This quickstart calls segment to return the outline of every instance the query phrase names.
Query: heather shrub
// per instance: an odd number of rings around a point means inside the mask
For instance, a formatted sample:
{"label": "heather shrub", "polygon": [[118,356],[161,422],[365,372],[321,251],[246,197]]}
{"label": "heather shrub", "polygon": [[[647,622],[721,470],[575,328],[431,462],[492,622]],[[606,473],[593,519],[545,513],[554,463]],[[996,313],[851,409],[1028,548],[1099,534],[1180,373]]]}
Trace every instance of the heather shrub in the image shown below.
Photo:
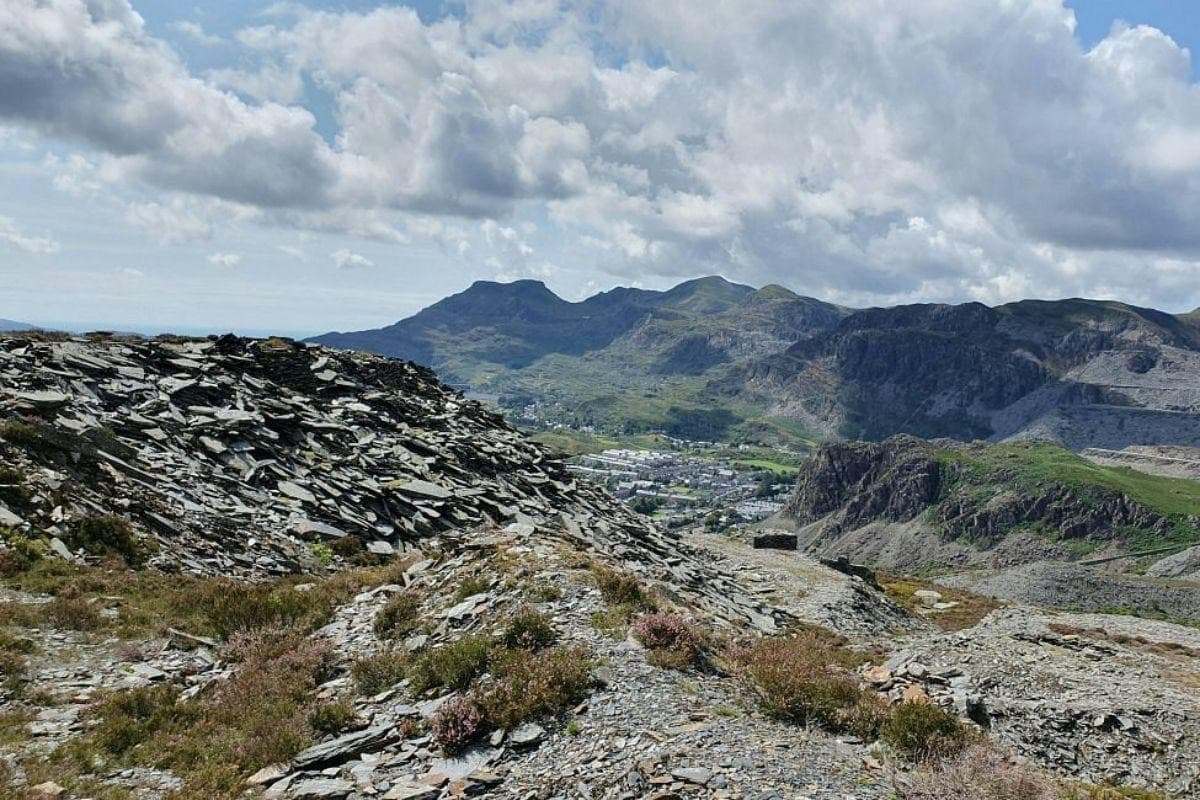
{"label": "heather shrub", "polygon": [[309,725],[317,735],[328,735],[340,733],[350,728],[356,720],[354,705],[345,699],[326,703],[319,706],[310,713],[308,719]]}
{"label": "heather shrub", "polygon": [[496,661],[494,680],[478,691],[478,701],[487,720],[497,727],[510,729],[530,719],[558,713],[577,704],[586,698],[591,685],[590,662],[585,651],[576,647],[554,647],[535,653],[524,650],[509,651]]}
{"label": "heather shrub", "polygon": [[468,635],[444,646],[423,652],[410,662],[407,674],[412,690],[418,694],[430,688],[439,687],[455,690],[466,689],[474,679],[485,672],[494,646],[490,637],[478,635]]}
{"label": "heather shrub", "polygon": [[680,615],[661,612],[642,614],[634,621],[631,631],[634,637],[648,649],[647,661],[657,666],[680,669],[697,664],[701,660],[703,635],[699,627],[692,621]]}
{"label": "heather shrub", "polygon": [[877,735],[882,703],[872,692],[863,689],[850,670],[861,657],[844,648],[839,638],[828,632],[812,629],[790,636],[765,638],[733,652],[734,665],[744,685],[768,715],[803,725],[816,725],[834,732],[850,732],[868,739]]}
{"label": "heather shrub", "polygon": [[71,543],[89,553],[97,556],[114,555],[120,556],[129,566],[136,567],[144,564],[149,555],[148,549],[138,538],[126,520],[114,515],[99,515],[84,518],[75,525],[70,535]]}
{"label": "heather shrub", "polygon": [[603,600],[610,606],[621,606],[630,608],[636,611],[649,611],[655,609],[656,603],[636,578],[613,569],[601,566],[595,566],[592,571]]}
{"label": "heather shrub", "polygon": [[899,752],[915,761],[935,760],[955,755],[971,744],[975,737],[970,730],[955,716],[936,705],[926,702],[904,702],[893,708],[881,728],[881,738]]}
{"label": "heather shrub", "polygon": [[395,595],[376,613],[373,624],[376,635],[382,638],[398,638],[411,633],[417,626],[420,620],[421,602],[420,595],[413,591],[406,591]]}
{"label": "heather shrub", "polygon": [[407,660],[399,654],[389,651],[359,658],[352,663],[350,673],[360,694],[373,695],[390,688],[405,678],[407,667]]}
{"label": "heather shrub", "polygon": [[470,697],[452,697],[441,705],[430,720],[431,733],[435,741],[439,743],[447,753],[454,753],[462,750],[472,741],[479,731],[483,717],[475,702]]}
{"label": "heather shrub", "polygon": [[329,547],[332,553],[340,557],[349,559],[364,552],[365,546],[360,538],[356,536],[343,536],[345,537],[335,538],[330,542]]}
{"label": "heather shrub", "polygon": [[547,615],[531,607],[526,606],[519,609],[509,618],[502,633],[502,641],[507,648],[537,650],[552,645],[557,639],[557,634]]}

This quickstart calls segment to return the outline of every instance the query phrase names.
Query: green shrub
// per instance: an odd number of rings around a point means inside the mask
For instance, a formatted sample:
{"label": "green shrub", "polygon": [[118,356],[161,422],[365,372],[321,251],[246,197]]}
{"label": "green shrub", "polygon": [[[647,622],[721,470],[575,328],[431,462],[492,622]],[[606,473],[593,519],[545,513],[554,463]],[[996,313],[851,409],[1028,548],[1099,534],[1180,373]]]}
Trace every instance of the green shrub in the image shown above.
{"label": "green shrub", "polygon": [[945,758],[957,754],[975,741],[972,732],[956,716],[931,703],[923,702],[904,702],[894,707],[883,724],[881,731],[882,739],[899,752],[915,761]]}
{"label": "green shrub", "polygon": [[21,470],[9,467],[0,467],[0,501],[10,508],[19,510],[27,507],[32,496],[30,490],[25,486],[26,476]]}
{"label": "green shrub", "polygon": [[494,646],[490,637],[478,635],[467,635],[450,644],[423,652],[411,661],[407,674],[413,691],[419,694],[431,688],[441,687],[453,690],[465,690],[474,679],[486,671]]}
{"label": "green shrub", "polygon": [[405,591],[391,597],[388,601],[375,615],[373,625],[376,635],[382,638],[396,638],[405,636],[413,631],[420,621],[421,605],[421,596],[414,591]]}
{"label": "green shrub", "polygon": [[90,734],[102,751],[112,756],[123,757],[136,747],[142,744],[172,721],[176,709],[178,688],[169,684],[159,684],[111,694],[99,703],[88,715],[95,723]]}
{"label": "green shrub", "polygon": [[490,580],[482,576],[469,576],[463,580],[457,589],[454,595],[454,601],[460,602],[470,597],[486,592],[490,587]]}
{"label": "green shrub", "polygon": [[874,693],[862,688],[850,668],[863,660],[862,656],[845,649],[840,638],[827,632],[813,629],[795,635],[767,638],[735,651],[733,657],[739,677],[768,715],[803,725],[815,724],[833,732],[849,732],[867,739],[875,738],[885,713],[883,704]]}
{"label": "green shrub", "polygon": [[558,636],[547,615],[531,607],[521,607],[508,619],[502,634],[502,641],[507,648],[514,648],[536,650],[553,645]]}
{"label": "green shrub", "polygon": [[138,538],[126,520],[113,514],[87,517],[76,523],[70,536],[73,545],[97,556],[112,555],[120,556],[129,566],[138,567],[145,563],[149,555],[149,551]]}
{"label": "green shrub", "polygon": [[0,553],[0,577],[7,578],[14,577],[30,569],[43,555],[41,546],[20,532],[10,528],[0,527],[0,537],[6,546]]}
{"label": "green shrub", "polygon": [[408,660],[400,654],[388,651],[362,657],[354,661],[350,670],[351,676],[360,694],[370,696],[390,688],[404,679],[407,671]]}
{"label": "green shrub", "polygon": [[308,719],[310,727],[319,735],[331,735],[340,733],[350,728],[356,720],[356,714],[353,704],[346,699],[324,703],[311,712]]}
{"label": "green shrub", "polygon": [[595,566],[592,571],[603,600],[607,605],[628,607],[638,611],[648,611],[656,609],[656,603],[636,578],[603,566]]}
{"label": "green shrub", "polygon": [[322,565],[327,566],[331,565],[333,561],[334,553],[330,546],[323,543],[317,542],[309,545],[309,551]]}
{"label": "green shrub", "polygon": [[591,664],[584,649],[575,647],[554,647],[535,653],[524,650],[509,651],[497,660],[494,681],[479,690],[478,701],[486,720],[496,727],[511,729],[530,719],[559,713],[585,700],[591,686]]}

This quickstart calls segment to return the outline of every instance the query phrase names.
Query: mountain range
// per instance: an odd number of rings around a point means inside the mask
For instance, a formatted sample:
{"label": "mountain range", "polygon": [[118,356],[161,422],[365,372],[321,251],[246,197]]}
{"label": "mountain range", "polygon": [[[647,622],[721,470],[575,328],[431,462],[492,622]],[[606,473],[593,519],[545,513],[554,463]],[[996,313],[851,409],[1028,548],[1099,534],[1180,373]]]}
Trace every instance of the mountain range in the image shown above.
{"label": "mountain range", "polygon": [[508,409],[529,409],[542,420],[588,424],[625,433],[658,430],[685,437],[775,443],[834,438],[879,440],[898,433],[966,439],[1050,439],[1075,449],[1163,443],[1200,445],[1200,312],[1176,315],[1116,302],[1095,300],[1022,301],[991,307],[979,303],[906,305],[887,308],[850,309],[800,295],[776,285],[758,289],[707,276],[662,292],[620,287],[572,304],[536,281],[479,282],[409,318],[377,330],[319,335],[317,343],[404,358],[432,366],[445,380],[472,391],[496,396]]}

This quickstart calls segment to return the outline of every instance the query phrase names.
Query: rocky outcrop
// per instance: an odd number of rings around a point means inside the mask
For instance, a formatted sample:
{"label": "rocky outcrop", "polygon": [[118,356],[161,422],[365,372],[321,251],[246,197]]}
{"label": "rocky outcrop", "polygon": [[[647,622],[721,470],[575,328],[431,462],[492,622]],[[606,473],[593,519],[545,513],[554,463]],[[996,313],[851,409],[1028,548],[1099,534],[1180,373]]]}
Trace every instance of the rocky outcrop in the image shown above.
{"label": "rocky outcrop", "polygon": [[856,527],[880,518],[896,521],[907,521],[926,511],[940,497],[944,470],[930,447],[913,437],[897,437],[882,443],[835,443],[820,447],[802,467],[796,481],[796,487],[786,511],[802,523],[814,522],[838,511],[840,526]]}

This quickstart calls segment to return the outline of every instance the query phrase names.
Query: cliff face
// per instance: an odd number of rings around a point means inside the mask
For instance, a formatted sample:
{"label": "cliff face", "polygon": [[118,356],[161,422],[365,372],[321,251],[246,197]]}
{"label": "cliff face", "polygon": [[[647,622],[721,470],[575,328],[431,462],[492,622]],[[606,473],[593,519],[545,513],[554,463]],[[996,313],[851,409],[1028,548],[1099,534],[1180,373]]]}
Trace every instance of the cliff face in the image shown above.
{"label": "cliff face", "polygon": [[[929,442],[902,435],[880,443],[833,443],[822,446],[801,470],[786,512],[799,525],[809,526],[810,544],[820,550],[868,558],[887,550],[886,542],[870,542],[871,536],[885,538],[900,524],[906,537],[914,537],[914,553],[927,552],[933,566],[943,563],[985,562],[999,553],[1006,563],[1037,560],[1049,554],[1073,558],[1099,550],[1118,553],[1200,538],[1196,514],[1200,507],[1200,484],[1195,481],[1132,477],[1125,471],[1097,466],[1050,444],[969,445],[948,441]],[[1020,542],[1038,542],[1023,555]]]}

